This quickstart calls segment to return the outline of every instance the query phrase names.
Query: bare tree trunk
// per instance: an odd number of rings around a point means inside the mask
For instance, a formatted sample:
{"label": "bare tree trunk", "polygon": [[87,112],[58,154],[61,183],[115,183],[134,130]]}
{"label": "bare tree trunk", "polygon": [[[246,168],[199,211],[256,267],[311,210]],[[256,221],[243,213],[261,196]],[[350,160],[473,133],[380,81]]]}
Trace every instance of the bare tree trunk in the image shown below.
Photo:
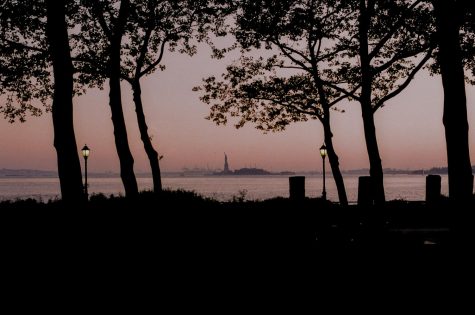
{"label": "bare tree trunk", "polygon": [[371,107],[371,104],[363,103],[361,104],[365,138],[366,144],[370,165],[370,177],[371,177],[373,193],[374,197],[374,201],[376,205],[381,205],[385,203],[385,195],[383,177],[383,170],[376,135],[374,120],[374,113]]}
{"label": "bare tree trunk", "polygon": [[333,135],[331,131],[330,122],[330,111],[326,106],[324,109],[324,117],[322,121],[324,129],[325,147],[326,146],[333,177],[337,188],[339,199],[340,205],[347,206],[348,202],[346,190],[341,172],[339,165],[339,159],[334,149],[332,139]]}
{"label": "bare tree trunk", "polygon": [[148,127],[145,118],[141,96],[141,88],[139,80],[135,80],[132,85],[133,93],[133,98],[135,105],[136,115],[142,141],[151,166],[153,182],[154,192],[158,193],[162,192],[161,172],[160,170],[158,154],[154,148],[152,144],[151,139],[148,133]]}
{"label": "bare tree trunk", "polygon": [[134,160],[130,150],[124,116],[123,113],[121,98],[121,88],[120,84],[121,80],[121,43],[128,12],[128,0],[122,0],[120,6],[118,19],[114,28],[110,45],[109,76],[110,94],[109,92],[110,102],[110,106],[112,114],[112,119],[114,130],[115,143],[120,163],[121,177],[124,187],[126,196],[134,198],[138,195],[138,187],[133,168]]}
{"label": "bare tree trunk", "polygon": [[[340,169],[339,164],[339,159],[334,149],[332,138],[333,138],[333,134],[331,130],[330,110],[330,106],[327,99],[327,95],[320,78],[318,74],[317,62],[315,61],[314,54],[312,54],[313,74],[314,80],[316,84],[317,89],[321,106],[323,110],[323,116],[320,120],[323,126],[324,130],[324,135],[325,143],[333,177],[336,185],[340,204],[344,206],[348,206],[348,201],[347,197],[346,190],[343,179]],[[310,49],[314,49],[311,46]]]}
{"label": "bare tree trunk", "polygon": [[371,98],[372,88],[372,78],[368,46],[369,15],[365,0],[360,0],[359,36],[360,46],[361,80],[362,85],[361,92],[360,101],[362,112],[366,145],[370,164],[370,174],[373,188],[374,200],[376,205],[381,205],[385,203],[385,196],[383,178],[383,170],[377,141],[374,120],[374,112],[372,108]]}
{"label": "bare tree trunk", "polygon": [[46,32],[50,55],[52,61],[54,77],[54,93],[52,107],[52,114],[54,133],[54,144],[57,154],[59,176],[62,200],[69,203],[75,203],[80,202],[84,199],[84,195],[81,170],[74,130],[73,117],[73,66],[71,58],[67,26],[65,19],[65,1],[46,0],[47,14],[47,27]]}
{"label": "bare tree trunk", "polygon": [[460,40],[459,35],[461,23],[462,13],[457,1],[449,0],[436,0],[434,3],[437,25],[437,32],[439,43],[439,54],[438,58],[444,91],[444,108],[443,121],[445,128],[447,151],[449,186],[449,196],[452,201],[458,204],[465,205],[470,203],[473,197],[473,178],[469,150],[469,127],[467,117],[467,112],[464,73],[463,65],[461,55]]}

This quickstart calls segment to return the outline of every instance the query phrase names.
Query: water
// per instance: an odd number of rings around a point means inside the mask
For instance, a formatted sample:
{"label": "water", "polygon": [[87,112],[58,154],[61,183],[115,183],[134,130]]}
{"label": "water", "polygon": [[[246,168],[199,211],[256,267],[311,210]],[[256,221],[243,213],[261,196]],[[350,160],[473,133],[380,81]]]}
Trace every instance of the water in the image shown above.
{"label": "water", "polygon": [[[234,197],[245,196],[245,200],[261,200],[279,196],[288,198],[289,192],[288,176],[223,176],[183,177],[178,176],[174,177],[163,177],[163,188],[192,190],[204,196],[213,198],[222,201],[230,200]],[[29,178],[9,177],[0,179],[0,200],[23,198],[31,198],[47,200],[59,197],[60,192],[58,178]],[[414,201],[425,199],[425,175],[385,175],[385,188],[387,200],[402,199]],[[119,177],[97,178],[88,178],[90,194],[99,193],[119,195],[124,193],[121,181]],[[305,182],[306,190],[306,196],[311,197],[322,196],[322,176],[306,176]],[[349,202],[357,202],[358,176],[352,175],[344,176]],[[334,201],[338,200],[336,187],[331,176],[327,176],[326,186],[328,199]],[[140,190],[152,189],[152,179],[148,177],[139,177],[137,179]],[[442,175],[442,191],[443,195],[448,195],[448,185],[447,176]]]}

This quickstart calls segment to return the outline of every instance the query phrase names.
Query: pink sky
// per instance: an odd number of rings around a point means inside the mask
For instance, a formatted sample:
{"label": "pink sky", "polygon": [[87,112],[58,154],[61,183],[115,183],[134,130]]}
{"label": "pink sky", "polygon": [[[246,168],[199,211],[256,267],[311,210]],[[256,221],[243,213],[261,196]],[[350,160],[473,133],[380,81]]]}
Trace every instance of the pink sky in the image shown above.
{"label": "pink sky", "polygon": [[[163,158],[161,166],[164,171],[180,170],[184,167],[199,167],[222,168],[224,151],[228,154],[231,169],[254,166],[274,171],[287,170],[321,170],[321,161],[318,150],[323,141],[323,132],[320,124],[316,121],[291,125],[286,131],[280,133],[264,134],[249,125],[237,131],[232,125],[218,126],[204,119],[208,112],[207,106],[199,101],[197,93],[191,91],[192,87],[200,84],[203,77],[222,74],[226,61],[211,60],[205,52],[192,57],[168,54],[164,61],[167,67],[166,72],[158,72],[143,80],[143,95],[147,120],[154,144]],[[431,77],[422,71],[403,93],[377,112],[375,119],[383,167],[408,169],[427,168],[446,165],[445,141],[442,121],[443,93],[439,76]],[[52,121],[49,113],[40,118],[32,117],[25,123],[11,124],[0,118],[1,149],[0,154],[0,168],[21,168],[51,170],[56,170],[56,156],[53,145]],[[79,150],[85,143],[92,149],[88,165],[91,171],[119,171],[119,164],[115,148],[106,87],[105,91],[92,90],[87,94],[75,99],[75,127]],[[365,147],[359,103],[353,102],[340,106],[346,113],[333,113],[333,126],[335,146],[340,159],[342,169],[367,168],[369,165]],[[149,172],[148,162],[139,136],[129,86],[123,84],[123,98],[130,143],[135,160],[135,172]],[[467,96],[470,131],[470,147],[472,164],[475,164],[475,87],[467,86]]]}

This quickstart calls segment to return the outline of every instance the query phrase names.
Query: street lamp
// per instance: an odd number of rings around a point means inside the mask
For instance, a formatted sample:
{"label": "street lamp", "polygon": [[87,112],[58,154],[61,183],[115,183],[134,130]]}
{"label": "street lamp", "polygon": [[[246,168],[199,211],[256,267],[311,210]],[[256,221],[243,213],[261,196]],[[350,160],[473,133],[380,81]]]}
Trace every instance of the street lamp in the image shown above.
{"label": "street lamp", "polygon": [[322,158],[323,164],[323,189],[322,196],[323,200],[326,200],[326,194],[325,177],[325,159],[327,155],[327,150],[325,144],[323,144],[320,148],[320,154]]}
{"label": "street lamp", "polygon": [[90,152],[90,149],[89,149],[86,144],[82,149],[81,151],[85,161],[85,179],[84,190],[86,198],[87,201],[88,199],[88,192],[87,175],[87,160],[89,156]]}

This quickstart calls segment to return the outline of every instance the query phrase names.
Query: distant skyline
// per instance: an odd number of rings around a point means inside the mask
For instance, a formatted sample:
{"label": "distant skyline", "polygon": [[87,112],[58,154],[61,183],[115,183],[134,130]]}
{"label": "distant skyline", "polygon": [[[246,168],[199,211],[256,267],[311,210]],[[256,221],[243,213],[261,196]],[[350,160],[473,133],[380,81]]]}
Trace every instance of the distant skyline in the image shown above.
{"label": "distant skyline", "polygon": [[[232,58],[217,61],[210,59],[208,49],[202,49],[195,57],[166,53],[164,60],[167,70],[153,74],[143,81],[143,93],[146,116],[153,142],[162,158],[161,165],[163,171],[180,171],[183,167],[222,168],[226,151],[231,169],[253,166],[271,171],[298,171],[321,170],[322,164],[318,149],[324,141],[321,123],[314,121],[290,125],[285,132],[265,134],[255,129],[251,124],[237,131],[232,125],[218,126],[204,119],[208,112],[207,106],[199,101],[197,93],[190,91],[193,87],[201,84],[201,78],[211,75],[219,76]],[[419,73],[409,87],[400,95],[391,101],[375,115],[378,139],[384,168],[416,169],[446,166],[445,136],[442,123],[443,95],[440,77],[430,76],[424,71]],[[26,123],[9,124],[5,119],[0,119],[1,146],[0,155],[0,168],[56,170],[56,155],[53,145],[53,131],[50,113],[46,113],[41,117],[29,117]],[[119,172],[119,165],[114,143],[110,109],[108,105],[108,88],[103,91],[91,90],[85,95],[75,98],[75,125],[78,150],[85,144],[92,149],[87,168],[92,172]],[[332,112],[332,118],[335,146],[342,170],[365,168],[369,167],[364,139],[360,107],[356,102],[346,103],[338,107],[346,113]],[[123,84],[124,110],[127,122],[128,136],[135,162],[135,172],[149,172],[149,166],[139,135],[129,86]],[[467,86],[467,101],[469,124],[471,162],[475,165],[475,87]]]}
{"label": "distant skyline", "polygon": [[[17,169],[10,169],[0,168],[0,177],[57,177],[57,171],[55,170]],[[431,167],[433,168],[415,169],[405,169],[385,168],[384,170],[386,174],[408,174],[412,175],[437,174],[443,174],[447,175],[448,171],[448,167]],[[258,170],[269,171],[266,169],[247,167],[237,169],[229,169],[230,175],[232,175],[233,171],[240,171],[241,175],[276,175],[321,174],[321,171],[315,170],[302,170],[294,173],[292,170],[279,170],[272,172],[269,174],[248,174],[242,173],[251,170]],[[163,171],[161,175],[171,175],[175,176],[177,174],[186,175],[186,174],[194,176],[194,174],[201,175],[226,175],[224,174],[217,174],[214,172],[223,172],[222,168],[213,169],[209,168],[188,168],[186,167],[181,170],[171,171]],[[342,170],[343,174],[354,175],[369,174],[369,168],[363,168],[361,169],[354,169]],[[88,176],[107,176],[120,176],[119,172],[104,171],[106,172],[88,172]],[[150,176],[153,174],[149,171],[135,173],[140,176]],[[327,167],[326,174],[332,176],[332,172]],[[475,164],[471,167],[475,172]]]}

